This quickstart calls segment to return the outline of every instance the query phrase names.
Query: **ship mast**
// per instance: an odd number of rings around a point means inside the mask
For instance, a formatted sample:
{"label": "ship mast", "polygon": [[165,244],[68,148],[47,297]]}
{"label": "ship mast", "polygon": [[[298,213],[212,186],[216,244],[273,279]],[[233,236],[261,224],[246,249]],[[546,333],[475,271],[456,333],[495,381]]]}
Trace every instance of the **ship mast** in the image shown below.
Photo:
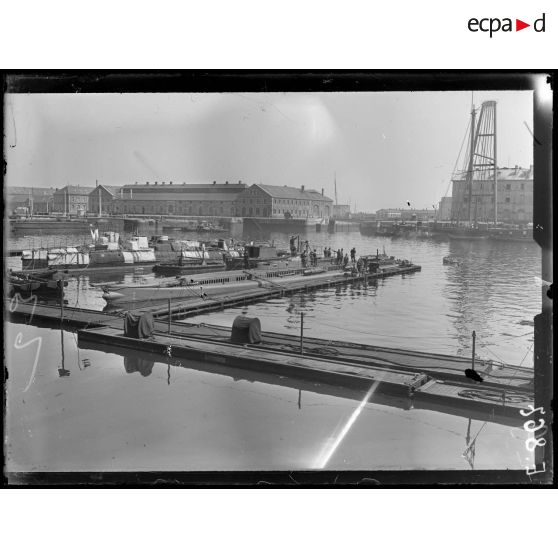
{"label": "ship mast", "polygon": [[473,104],[471,112],[471,124],[470,147],[470,151],[468,171],[467,177],[468,179],[468,221],[470,225],[471,219],[472,190],[473,188],[473,166],[475,147],[475,122],[476,110]]}
{"label": "ship mast", "polygon": [[[473,139],[471,141],[471,151],[469,165],[469,221],[471,216],[472,189],[474,179],[480,186],[481,192],[476,192],[476,199],[478,203],[478,197],[484,198],[481,202],[483,207],[482,215],[488,216],[485,208],[494,200],[494,222],[497,223],[497,158],[496,153],[497,149],[496,134],[496,101],[484,101],[481,107]],[[475,112],[473,108],[473,126],[475,119]],[[484,191],[485,185],[488,191]]]}
{"label": "ship mast", "polygon": [[493,115],[494,129],[494,142],[493,173],[494,203],[494,224],[496,227],[498,220],[498,210],[497,212],[498,203],[497,186],[498,188],[497,175],[498,170],[497,165],[497,140],[496,125],[497,121],[496,116],[496,101],[493,105],[493,109],[494,117]]}
{"label": "ship mast", "polygon": [[334,179],[335,197],[335,205],[338,205],[337,189],[336,182],[336,173],[334,173]]}

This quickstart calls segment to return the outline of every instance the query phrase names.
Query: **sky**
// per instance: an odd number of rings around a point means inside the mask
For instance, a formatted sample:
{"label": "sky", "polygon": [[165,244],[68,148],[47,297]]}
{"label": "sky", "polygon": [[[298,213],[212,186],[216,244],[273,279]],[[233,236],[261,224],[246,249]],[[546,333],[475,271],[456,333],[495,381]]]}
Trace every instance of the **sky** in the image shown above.
{"label": "sky", "polygon": [[[353,211],[372,211],[389,207],[404,207],[408,199],[414,208],[429,208],[444,195],[451,195],[450,182],[470,117],[471,92],[360,92],[300,93],[6,94],[4,151],[7,162],[7,186],[60,187],[67,185],[95,186],[95,182],[115,186],[137,182],[209,183],[230,181],[323,189],[334,200],[334,181],[336,176],[339,203],[350,204]],[[486,100],[497,100],[498,144],[498,166],[532,165],[532,137],[525,123],[532,131],[532,91],[525,91],[473,92],[476,107]]]}

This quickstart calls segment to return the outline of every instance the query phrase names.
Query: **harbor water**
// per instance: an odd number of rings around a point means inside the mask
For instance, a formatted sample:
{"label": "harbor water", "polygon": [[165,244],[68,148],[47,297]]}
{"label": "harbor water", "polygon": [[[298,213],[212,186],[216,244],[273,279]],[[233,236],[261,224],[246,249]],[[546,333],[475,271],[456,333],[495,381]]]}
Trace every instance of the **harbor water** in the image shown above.
{"label": "harbor water", "polygon": [[[76,333],[8,323],[5,335],[8,401],[6,429],[8,471],[208,470],[347,469],[521,469],[532,464],[532,454],[525,449],[525,430],[402,405],[359,401],[359,393],[330,393],[318,386],[287,387],[272,378],[267,382],[255,381],[242,370],[207,369],[193,362],[151,362],[139,354],[117,355],[100,346],[95,350],[78,348]],[[263,330],[299,335],[302,312],[307,336],[438,353],[471,356],[471,332],[476,331],[476,353],[480,359],[533,367],[533,318],[540,310],[540,250],[535,243],[413,240],[366,237],[357,232],[329,234],[311,232],[302,237],[320,252],[324,247],[356,249],[357,256],[380,251],[422,266],[422,272],[288,296],[249,306],[246,312],[261,319]],[[65,296],[71,306],[102,309],[105,304],[96,283],[106,280],[141,281],[154,277],[149,269],[115,273],[115,277],[88,275],[69,278]],[[198,316],[188,321],[230,326],[242,308]],[[8,247],[26,247],[25,242],[45,245],[49,239],[15,239]],[[277,245],[288,246],[288,234],[271,234]],[[460,260],[460,265],[442,265],[445,255]],[[474,458],[466,451],[476,434]],[[17,269],[17,257],[7,263]]]}

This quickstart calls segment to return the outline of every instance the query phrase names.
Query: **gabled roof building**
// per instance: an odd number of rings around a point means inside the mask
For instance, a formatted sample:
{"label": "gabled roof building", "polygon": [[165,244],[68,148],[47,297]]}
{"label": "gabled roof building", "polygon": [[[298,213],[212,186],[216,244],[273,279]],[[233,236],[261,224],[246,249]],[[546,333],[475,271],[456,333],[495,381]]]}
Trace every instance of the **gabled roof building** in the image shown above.
{"label": "gabled roof building", "polygon": [[61,213],[71,215],[85,214],[88,211],[89,195],[94,188],[89,187],[73,186],[69,185],[60,189],[56,189],[53,196],[52,212]]}
{"label": "gabled roof building", "polygon": [[297,219],[318,218],[324,218],[329,219],[333,214],[333,200],[325,196],[322,189],[321,193],[315,190],[307,189],[303,186],[297,188],[286,186],[275,186],[259,184],[254,184],[238,195],[236,203],[236,216],[243,217],[256,217],[282,219],[289,218]]}

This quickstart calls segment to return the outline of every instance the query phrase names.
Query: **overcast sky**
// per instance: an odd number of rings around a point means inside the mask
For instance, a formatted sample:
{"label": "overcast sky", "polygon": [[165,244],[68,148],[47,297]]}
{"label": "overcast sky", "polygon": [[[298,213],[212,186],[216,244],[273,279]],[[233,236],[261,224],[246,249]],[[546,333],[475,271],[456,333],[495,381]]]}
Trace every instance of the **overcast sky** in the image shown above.
{"label": "overcast sky", "polygon": [[[408,199],[417,208],[431,207],[446,193],[470,116],[471,92],[340,93],[108,94],[12,94],[5,96],[5,151],[8,163],[6,184],[13,186],[58,187],[70,184],[94,187],[96,178],[102,184],[117,185],[137,182],[213,182],[236,181],[324,189],[334,199],[334,176],[336,172],[339,203],[356,203],[357,211],[403,206]],[[498,166],[532,165],[532,138],[524,122],[532,129],[532,92],[497,92],[475,92],[474,101],[478,107],[485,99],[498,101]]]}

